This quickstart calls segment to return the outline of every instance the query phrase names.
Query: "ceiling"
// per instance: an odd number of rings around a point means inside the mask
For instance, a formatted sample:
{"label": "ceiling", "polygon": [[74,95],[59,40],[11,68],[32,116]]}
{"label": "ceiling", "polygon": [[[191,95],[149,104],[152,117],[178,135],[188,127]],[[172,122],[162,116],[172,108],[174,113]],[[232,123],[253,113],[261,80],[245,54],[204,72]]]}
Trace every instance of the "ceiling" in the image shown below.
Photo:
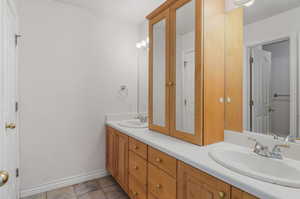
{"label": "ceiling", "polygon": [[69,4],[75,6],[79,6],[87,9],[91,11],[95,14],[101,16],[108,16],[120,19],[127,22],[136,23],[141,23],[149,13],[163,3],[166,0],[52,0],[62,3]]}
{"label": "ceiling", "polygon": [[254,4],[252,6],[245,8],[245,13],[244,20],[245,24],[248,24],[256,22],[270,17],[289,10],[300,6],[300,0],[256,0]]}

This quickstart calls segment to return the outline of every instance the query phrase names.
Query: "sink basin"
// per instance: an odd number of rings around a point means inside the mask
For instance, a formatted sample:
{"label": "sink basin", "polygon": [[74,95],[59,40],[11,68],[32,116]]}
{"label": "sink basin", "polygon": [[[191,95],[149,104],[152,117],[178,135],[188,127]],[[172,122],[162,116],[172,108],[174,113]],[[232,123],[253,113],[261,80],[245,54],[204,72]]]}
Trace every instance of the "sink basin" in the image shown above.
{"label": "sink basin", "polygon": [[300,188],[300,162],[295,160],[287,159],[282,160],[272,159],[260,156],[250,151],[251,150],[237,151],[229,148],[227,149],[216,148],[209,151],[209,156],[218,163],[223,166],[229,169],[244,175],[263,181],[284,186],[296,188]]}
{"label": "sink basin", "polygon": [[148,123],[146,122],[144,123],[137,119],[132,119],[134,120],[127,120],[119,122],[119,125],[124,127],[131,128],[146,128],[148,127]]}

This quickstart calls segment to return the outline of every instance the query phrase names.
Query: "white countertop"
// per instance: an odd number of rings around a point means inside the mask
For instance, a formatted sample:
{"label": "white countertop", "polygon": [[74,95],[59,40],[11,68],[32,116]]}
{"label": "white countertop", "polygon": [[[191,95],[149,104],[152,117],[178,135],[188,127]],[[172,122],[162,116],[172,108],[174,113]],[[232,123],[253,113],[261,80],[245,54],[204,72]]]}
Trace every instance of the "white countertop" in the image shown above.
{"label": "white countertop", "polygon": [[261,199],[300,199],[300,189],[291,188],[268,183],[244,176],[232,171],[220,165],[210,158],[208,154],[209,150],[216,147],[229,147],[238,151],[244,148],[244,147],[224,142],[202,147],[185,142],[178,139],[155,132],[148,129],[137,129],[121,127],[117,121],[108,121],[106,124],[129,136],[134,138],[171,156],[186,163],[207,173],[223,181],[236,187]]}

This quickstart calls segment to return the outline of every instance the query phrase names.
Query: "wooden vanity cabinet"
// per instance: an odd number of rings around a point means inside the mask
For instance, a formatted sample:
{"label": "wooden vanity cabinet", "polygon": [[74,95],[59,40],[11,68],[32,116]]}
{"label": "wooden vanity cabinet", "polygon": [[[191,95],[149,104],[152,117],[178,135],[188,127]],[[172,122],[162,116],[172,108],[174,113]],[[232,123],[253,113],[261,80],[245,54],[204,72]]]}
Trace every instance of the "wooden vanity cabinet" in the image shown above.
{"label": "wooden vanity cabinet", "polygon": [[124,191],[128,192],[128,169],[129,155],[128,157],[129,149],[129,140],[128,136],[125,135],[113,129],[114,128],[107,127],[107,144],[106,148],[107,152],[106,154],[107,159],[106,164],[107,169],[112,175],[124,190]]}
{"label": "wooden vanity cabinet", "polygon": [[106,163],[107,169],[120,185],[125,192],[127,192],[131,199],[259,199],[224,182],[210,175],[160,151],[124,134],[121,133],[113,128],[107,127],[107,146]]}
{"label": "wooden vanity cabinet", "polygon": [[231,199],[231,189],[230,185],[223,182],[205,173],[186,164],[182,162],[178,162],[178,181],[177,190],[178,194],[177,199],[214,199]]}
{"label": "wooden vanity cabinet", "polygon": [[231,199],[258,199],[258,198],[247,193],[241,190],[234,187],[232,187],[231,190]]}

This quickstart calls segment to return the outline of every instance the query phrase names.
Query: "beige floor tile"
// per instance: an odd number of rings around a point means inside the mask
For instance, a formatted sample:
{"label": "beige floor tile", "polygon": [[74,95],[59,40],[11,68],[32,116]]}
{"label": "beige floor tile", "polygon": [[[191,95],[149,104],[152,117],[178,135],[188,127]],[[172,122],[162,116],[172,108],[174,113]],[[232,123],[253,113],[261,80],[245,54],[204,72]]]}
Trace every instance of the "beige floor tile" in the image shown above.
{"label": "beige floor tile", "polygon": [[121,192],[123,191],[121,187],[119,185],[115,184],[110,186],[108,186],[101,189],[106,193],[111,192],[116,192],[114,191]]}
{"label": "beige floor tile", "polygon": [[46,193],[41,193],[43,194],[39,194],[27,197],[21,199],[46,199]]}
{"label": "beige floor tile", "polygon": [[100,178],[98,181],[102,189],[103,188],[108,187],[108,186],[115,185],[116,183],[114,179],[113,180],[112,176],[105,176],[107,177]]}
{"label": "beige floor tile", "polygon": [[96,191],[87,193],[78,197],[78,199],[106,199],[106,197],[103,192],[104,191],[98,190]]}
{"label": "beige floor tile", "polygon": [[105,193],[107,199],[127,199],[128,197],[125,192],[121,191],[113,191]]}
{"label": "beige floor tile", "polygon": [[48,192],[47,193],[47,199],[76,199],[76,195],[74,191],[74,188],[72,186],[68,186],[70,187],[67,187],[55,190]]}
{"label": "beige floor tile", "polygon": [[100,189],[100,187],[98,183],[98,180],[93,180],[91,181],[85,182],[80,184],[74,185],[74,190],[76,195],[78,196],[91,192],[95,191]]}

